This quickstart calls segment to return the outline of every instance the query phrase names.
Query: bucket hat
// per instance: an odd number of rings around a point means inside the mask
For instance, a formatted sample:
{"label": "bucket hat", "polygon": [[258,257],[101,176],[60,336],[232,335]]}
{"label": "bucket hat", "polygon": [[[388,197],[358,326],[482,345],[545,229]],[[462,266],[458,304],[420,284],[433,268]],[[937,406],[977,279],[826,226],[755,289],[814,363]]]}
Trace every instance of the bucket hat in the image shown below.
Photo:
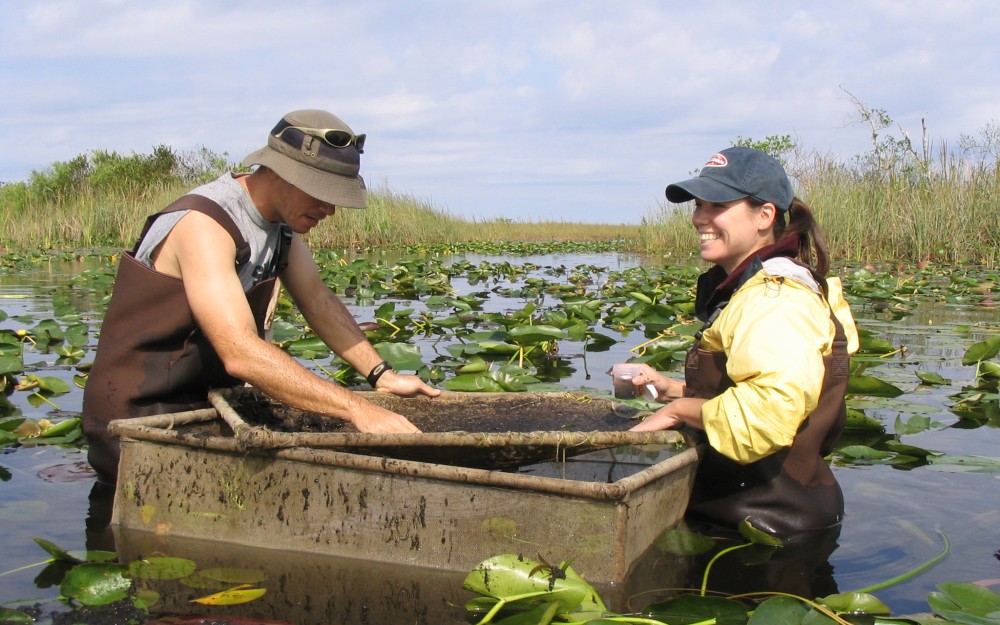
{"label": "bucket hat", "polygon": [[243,166],[260,165],[268,167],[284,180],[310,196],[335,206],[365,209],[367,197],[366,186],[360,173],[360,155],[363,150],[365,135],[355,135],[352,129],[338,117],[326,111],[309,109],[290,112],[283,117],[268,135],[266,146],[246,156]]}
{"label": "bucket hat", "polygon": [[746,147],[733,147],[714,154],[701,169],[697,177],[666,186],[666,197],[670,202],[680,203],[696,199],[714,203],[725,203],[749,197],[759,201],[771,203],[784,212],[790,208],[794,195],[791,184],[783,167],[775,158],[758,149]]}

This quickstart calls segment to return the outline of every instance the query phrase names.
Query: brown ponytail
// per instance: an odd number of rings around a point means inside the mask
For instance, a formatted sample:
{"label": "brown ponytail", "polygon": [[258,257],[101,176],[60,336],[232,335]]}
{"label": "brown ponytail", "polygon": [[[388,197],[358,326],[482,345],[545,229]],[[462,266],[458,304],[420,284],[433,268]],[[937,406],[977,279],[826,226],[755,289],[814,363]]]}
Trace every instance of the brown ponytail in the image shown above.
{"label": "brown ponytail", "polygon": [[802,200],[795,196],[787,213],[787,225],[785,212],[779,211],[774,223],[774,234],[776,242],[786,237],[798,237],[798,252],[797,259],[810,267],[816,273],[823,277],[827,275],[830,267],[829,254],[826,242],[811,210]]}

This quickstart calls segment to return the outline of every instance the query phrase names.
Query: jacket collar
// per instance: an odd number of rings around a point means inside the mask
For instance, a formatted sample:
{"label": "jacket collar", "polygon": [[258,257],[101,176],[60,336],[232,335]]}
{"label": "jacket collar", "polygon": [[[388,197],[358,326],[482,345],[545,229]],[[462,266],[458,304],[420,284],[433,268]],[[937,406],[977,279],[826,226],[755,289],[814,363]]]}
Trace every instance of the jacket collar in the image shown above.
{"label": "jacket collar", "polygon": [[747,258],[728,275],[721,266],[716,265],[698,277],[696,296],[696,317],[703,321],[708,321],[715,309],[724,307],[728,302],[732,294],[761,269],[763,261],[780,256],[795,258],[799,250],[800,236],[785,236],[774,244],[762,248]]}

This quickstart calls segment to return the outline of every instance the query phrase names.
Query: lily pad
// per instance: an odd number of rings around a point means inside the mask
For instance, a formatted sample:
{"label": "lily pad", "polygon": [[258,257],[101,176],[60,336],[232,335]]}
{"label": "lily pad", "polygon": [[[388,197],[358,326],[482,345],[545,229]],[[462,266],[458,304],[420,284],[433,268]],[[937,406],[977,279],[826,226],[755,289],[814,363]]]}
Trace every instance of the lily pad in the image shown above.
{"label": "lily pad", "polygon": [[90,606],[106,605],[123,599],[127,597],[132,587],[132,580],[126,577],[127,567],[120,564],[92,564],[88,563],[74,567],[67,574],[62,583],[60,590],[63,596],[76,600],[85,605]]}
{"label": "lily pad", "polygon": [[903,394],[903,391],[897,387],[872,376],[858,375],[850,376],[847,392],[850,394],[863,395],[877,397],[896,397]]}
{"label": "lily pad", "polygon": [[196,567],[195,563],[188,559],[176,557],[150,557],[131,562],[129,566],[129,572],[132,577],[139,579],[163,580],[172,579],[181,579],[193,573]]}

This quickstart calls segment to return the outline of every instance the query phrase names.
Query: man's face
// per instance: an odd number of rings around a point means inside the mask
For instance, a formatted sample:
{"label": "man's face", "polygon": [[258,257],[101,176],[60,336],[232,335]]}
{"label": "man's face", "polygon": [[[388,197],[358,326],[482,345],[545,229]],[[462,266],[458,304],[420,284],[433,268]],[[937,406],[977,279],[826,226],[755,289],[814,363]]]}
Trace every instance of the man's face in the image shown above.
{"label": "man's face", "polygon": [[323,219],[334,214],[336,210],[336,206],[317,199],[305,193],[294,186],[286,183],[287,189],[283,197],[283,201],[279,212],[282,220],[295,232],[301,234],[307,233]]}

